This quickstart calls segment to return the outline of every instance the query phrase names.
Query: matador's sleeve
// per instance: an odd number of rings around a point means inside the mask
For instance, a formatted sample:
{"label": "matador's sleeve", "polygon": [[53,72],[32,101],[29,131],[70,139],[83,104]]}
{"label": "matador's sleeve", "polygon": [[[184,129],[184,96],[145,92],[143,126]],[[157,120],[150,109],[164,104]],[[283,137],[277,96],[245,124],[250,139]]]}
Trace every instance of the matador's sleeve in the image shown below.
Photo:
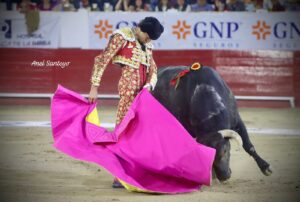
{"label": "matador's sleeve", "polygon": [[94,62],[94,64],[90,81],[93,86],[100,86],[100,82],[104,71],[109,63],[116,54],[123,46],[126,42],[126,40],[120,34],[116,34],[112,36],[112,37],[109,41],[108,45],[107,46],[101,54],[95,57]]}
{"label": "matador's sleeve", "polygon": [[149,73],[147,79],[147,84],[148,82],[151,86],[152,90],[154,89],[157,81],[157,67],[153,58],[154,57],[151,57],[150,66]]}

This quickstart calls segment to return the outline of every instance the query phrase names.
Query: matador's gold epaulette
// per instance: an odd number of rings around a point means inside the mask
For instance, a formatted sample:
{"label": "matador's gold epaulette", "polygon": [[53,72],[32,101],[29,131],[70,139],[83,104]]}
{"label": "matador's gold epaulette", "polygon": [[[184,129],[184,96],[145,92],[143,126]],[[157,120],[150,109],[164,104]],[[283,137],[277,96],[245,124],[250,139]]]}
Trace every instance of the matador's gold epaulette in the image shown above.
{"label": "matador's gold epaulette", "polygon": [[132,42],[135,41],[135,37],[133,31],[132,33],[132,29],[128,27],[123,27],[125,28],[121,28],[113,32],[113,34],[118,34],[122,35],[124,39]]}

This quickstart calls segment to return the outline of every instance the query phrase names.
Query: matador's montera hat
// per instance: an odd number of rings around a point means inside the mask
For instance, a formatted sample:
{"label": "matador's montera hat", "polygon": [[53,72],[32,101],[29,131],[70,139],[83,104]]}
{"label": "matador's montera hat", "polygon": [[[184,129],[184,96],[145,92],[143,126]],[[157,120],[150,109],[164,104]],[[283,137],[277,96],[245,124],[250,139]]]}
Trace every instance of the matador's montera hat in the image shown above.
{"label": "matador's montera hat", "polygon": [[154,40],[158,39],[163,32],[164,30],[164,28],[158,20],[154,17],[146,17],[138,24],[138,28],[139,26],[142,32],[146,32],[149,35],[150,39]]}

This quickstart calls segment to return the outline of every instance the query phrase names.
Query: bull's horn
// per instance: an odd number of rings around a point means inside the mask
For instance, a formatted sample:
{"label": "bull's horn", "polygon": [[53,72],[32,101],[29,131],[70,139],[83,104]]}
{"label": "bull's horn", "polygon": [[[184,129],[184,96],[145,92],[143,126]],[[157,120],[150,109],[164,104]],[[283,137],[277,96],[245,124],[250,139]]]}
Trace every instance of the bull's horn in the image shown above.
{"label": "bull's horn", "polygon": [[241,138],[238,133],[232,130],[226,129],[218,131],[223,137],[224,138],[232,138],[237,141],[239,147],[241,148],[243,144],[243,142]]}

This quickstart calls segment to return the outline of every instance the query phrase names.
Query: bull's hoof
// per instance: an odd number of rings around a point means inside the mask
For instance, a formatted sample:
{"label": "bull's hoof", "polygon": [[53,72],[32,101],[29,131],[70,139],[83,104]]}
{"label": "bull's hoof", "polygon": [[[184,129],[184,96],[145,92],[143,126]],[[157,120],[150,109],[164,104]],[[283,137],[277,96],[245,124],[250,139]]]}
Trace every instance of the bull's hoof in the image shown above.
{"label": "bull's hoof", "polygon": [[273,172],[271,168],[271,166],[268,166],[266,169],[262,170],[263,174],[267,176],[270,176]]}
{"label": "bull's hoof", "polygon": [[257,160],[257,163],[262,173],[266,176],[270,176],[273,172],[269,163],[268,163],[259,157]]}
{"label": "bull's hoof", "polygon": [[226,185],[230,183],[229,179],[226,180],[222,181],[219,182],[223,185]]}

